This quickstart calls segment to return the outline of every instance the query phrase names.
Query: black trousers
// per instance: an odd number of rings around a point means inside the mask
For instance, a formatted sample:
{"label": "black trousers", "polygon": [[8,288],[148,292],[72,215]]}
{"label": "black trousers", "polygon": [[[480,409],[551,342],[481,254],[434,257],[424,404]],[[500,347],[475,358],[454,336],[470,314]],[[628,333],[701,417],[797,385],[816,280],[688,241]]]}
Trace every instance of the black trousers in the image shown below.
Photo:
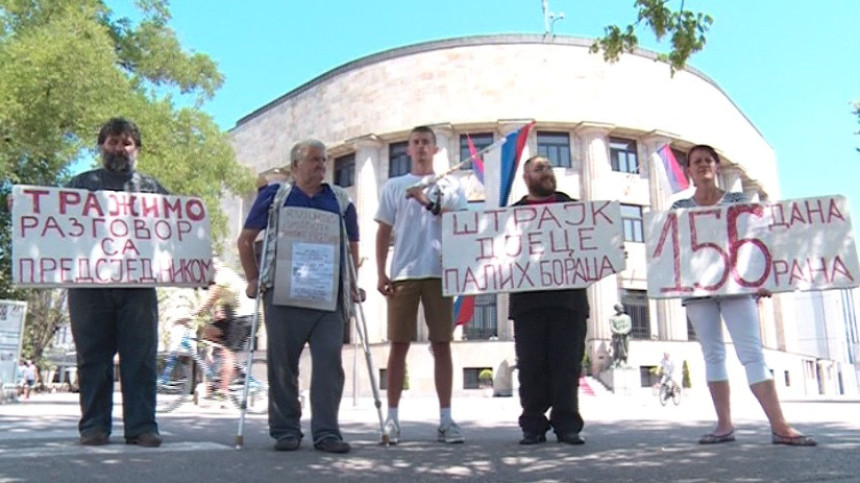
{"label": "black trousers", "polygon": [[[529,311],[519,315],[514,321],[515,343],[519,381],[519,393],[522,409],[519,424],[524,432],[543,433],[552,428],[556,434],[564,435],[581,432],[584,424],[578,405],[578,390],[587,329],[587,318],[578,312],[560,308],[543,308]],[[550,417],[546,418],[546,412],[551,408]]]}

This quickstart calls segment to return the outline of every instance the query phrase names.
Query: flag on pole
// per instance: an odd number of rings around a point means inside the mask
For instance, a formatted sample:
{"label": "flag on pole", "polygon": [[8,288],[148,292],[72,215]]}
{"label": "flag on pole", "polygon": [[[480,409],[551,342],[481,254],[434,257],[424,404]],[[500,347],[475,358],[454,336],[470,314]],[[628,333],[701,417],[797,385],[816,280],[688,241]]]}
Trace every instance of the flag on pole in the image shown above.
{"label": "flag on pole", "polygon": [[467,323],[471,321],[474,315],[475,307],[475,296],[471,295],[462,295],[457,297],[454,303],[454,323],[455,327],[459,325],[465,326]]}
{"label": "flag on pole", "polygon": [[667,178],[670,190],[673,194],[689,188],[689,183],[669,144],[664,144],[657,152],[662,162]]}
{"label": "flag on pole", "polygon": [[475,146],[470,136],[467,133],[467,140],[471,163],[475,174],[480,182],[484,185],[484,164],[482,160],[478,154],[478,151]]}
{"label": "flag on pole", "polygon": [[535,122],[531,122],[518,130],[507,135],[506,140],[501,149],[501,180],[499,198],[499,207],[503,207],[507,206],[515,177],[530,130]]}

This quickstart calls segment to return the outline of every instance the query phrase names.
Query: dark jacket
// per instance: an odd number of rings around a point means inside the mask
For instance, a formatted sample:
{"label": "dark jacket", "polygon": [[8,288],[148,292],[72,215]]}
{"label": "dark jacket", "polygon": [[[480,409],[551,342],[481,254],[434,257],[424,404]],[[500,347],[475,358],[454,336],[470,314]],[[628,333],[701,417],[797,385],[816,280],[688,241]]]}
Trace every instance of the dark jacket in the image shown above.
{"label": "dark jacket", "polygon": [[[591,315],[587,295],[585,289],[566,289],[561,290],[517,292],[509,294],[509,318],[514,319],[531,310],[545,308],[561,308],[577,312],[587,318]],[[576,201],[563,192],[555,192],[555,203],[561,203],[571,201]],[[528,204],[526,196],[512,206],[520,206]]]}

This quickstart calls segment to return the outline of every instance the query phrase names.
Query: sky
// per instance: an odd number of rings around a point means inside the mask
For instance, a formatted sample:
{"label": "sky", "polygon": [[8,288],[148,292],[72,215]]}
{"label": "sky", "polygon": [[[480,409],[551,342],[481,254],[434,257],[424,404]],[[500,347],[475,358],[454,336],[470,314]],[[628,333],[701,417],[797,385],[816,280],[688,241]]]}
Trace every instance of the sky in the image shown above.
{"label": "sky", "polygon": [[[783,198],[843,194],[860,207],[860,142],[858,118],[852,114],[851,101],[860,97],[860,0],[685,0],[685,9],[709,13],[714,19],[704,50],[693,56],[688,63],[713,79],[748,117],[776,152]],[[301,0],[258,0],[230,1],[176,0],[171,4],[172,25],[184,47],[213,57],[226,78],[223,88],[203,108],[224,129],[231,129],[241,117],[310,80],[345,63],[384,50],[432,40],[477,35],[510,33],[541,34],[545,28],[540,0]],[[632,0],[548,0],[549,10],[565,17],[554,24],[554,34],[593,38],[602,34],[605,25],[632,23],[637,15]],[[666,50],[644,26],[638,30],[641,47],[652,50]],[[130,0],[107,3],[118,12],[128,11]],[[670,0],[669,5],[676,9],[683,0]],[[857,226],[860,215],[851,216]]]}

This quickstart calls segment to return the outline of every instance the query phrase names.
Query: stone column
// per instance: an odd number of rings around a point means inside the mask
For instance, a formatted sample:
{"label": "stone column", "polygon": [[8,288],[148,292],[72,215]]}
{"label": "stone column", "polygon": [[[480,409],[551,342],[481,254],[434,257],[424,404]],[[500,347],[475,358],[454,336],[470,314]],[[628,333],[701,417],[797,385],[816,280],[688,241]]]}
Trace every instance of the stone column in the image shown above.
{"label": "stone column", "polygon": [[725,191],[732,192],[743,192],[742,178],[740,169],[728,166],[720,166],[720,181],[721,186]]}
{"label": "stone column", "polygon": [[358,215],[360,237],[359,254],[362,263],[358,274],[359,284],[367,293],[368,297],[363,307],[368,323],[368,342],[378,342],[387,338],[387,310],[386,301],[376,290],[377,285],[375,243],[377,230],[377,224],[374,219],[378,206],[379,193],[385,180],[379,178],[385,170],[379,169],[381,150],[386,146],[372,135],[352,141],[355,151],[355,182],[356,196],[354,201]]}
{"label": "stone column", "polygon": [[[608,146],[608,134],[613,126],[605,124],[591,123],[582,123],[574,132],[580,139],[582,167],[582,192],[578,195],[582,201],[591,201],[608,199],[610,195],[605,195],[601,188],[609,183],[607,174],[611,171]],[[588,332],[590,339],[610,339],[611,335],[608,319],[614,312],[613,307],[619,300],[617,275],[611,275],[591,285],[588,289],[589,300],[591,311]]]}
{"label": "stone column", "polygon": [[[658,151],[662,146],[671,142],[671,138],[667,135],[656,133],[642,140],[645,146],[649,183],[650,211],[667,211],[670,207],[669,198],[672,193],[668,189],[668,184],[663,166]],[[678,299],[657,299],[654,304],[656,309],[655,313],[656,317],[651,317],[652,322],[651,333],[661,340],[688,340],[686,314]]]}

